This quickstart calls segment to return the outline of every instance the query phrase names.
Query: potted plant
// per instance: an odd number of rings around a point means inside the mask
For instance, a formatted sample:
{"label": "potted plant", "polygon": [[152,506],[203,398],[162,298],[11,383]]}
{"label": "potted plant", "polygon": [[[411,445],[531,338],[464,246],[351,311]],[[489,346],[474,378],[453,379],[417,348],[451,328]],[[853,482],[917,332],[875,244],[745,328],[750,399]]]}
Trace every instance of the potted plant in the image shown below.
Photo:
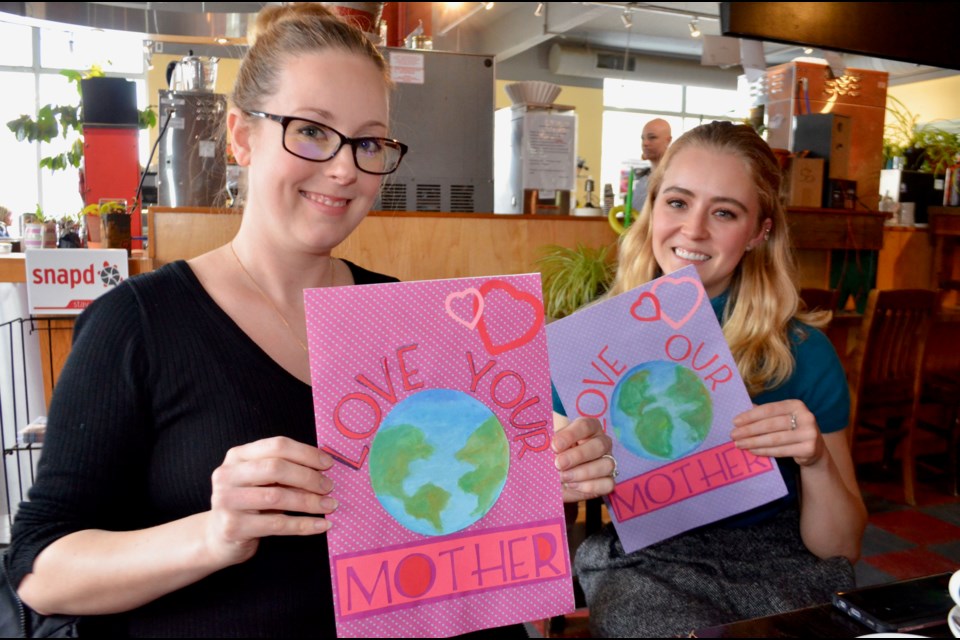
{"label": "potted plant", "polygon": [[[125,200],[103,200],[98,204],[91,204],[84,208],[82,213],[87,219],[87,227],[89,235],[89,242],[95,243],[99,242],[103,248],[125,248],[129,255],[131,247],[131,217]],[[93,227],[97,227],[97,238],[94,239]],[[99,226],[92,219],[95,215],[98,220]]]}
{"label": "potted plant", "polygon": [[21,216],[21,227],[23,234],[23,243],[24,249],[57,248],[57,235],[56,220],[45,215],[38,203],[36,209]]}
{"label": "potted plant", "polygon": [[[82,87],[81,80],[106,77],[103,71],[98,65],[94,65],[84,73],[73,70],[64,70],[59,73],[75,84],[79,100],[77,104],[59,105],[47,104],[40,108],[35,117],[26,114],[6,123],[7,127],[19,141],[36,142],[50,142],[59,136],[71,142],[67,151],[42,158],[39,162],[39,167],[55,171],[73,168],[80,169],[83,157],[83,127],[80,112],[82,101]],[[140,130],[154,126],[157,121],[156,113],[149,107],[138,112],[138,123]]]}
{"label": "potted plant", "polygon": [[542,248],[543,256],[536,261],[541,269],[543,293],[546,314],[549,318],[558,319],[569,315],[584,305],[594,300],[607,291],[613,279],[614,269],[610,257],[610,247],[591,248],[578,244],[575,249],[557,245],[548,245]]}
{"label": "potted plant", "polygon": [[894,168],[895,158],[903,158],[902,169],[927,172],[942,176],[947,168],[954,164],[960,151],[960,134],[953,133],[930,123],[919,125],[920,116],[911,112],[902,102],[893,96],[888,96],[888,104],[887,108],[890,118],[884,129],[883,151],[885,168]]}
{"label": "potted plant", "polygon": [[[919,116],[911,112],[904,103],[892,95],[888,95],[886,110],[890,116],[884,126],[883,150],[884,168],[901,168],[909,170],[918,170],[923,162],[923,149],[918,145],[917,132]],[[899,157],[901,167],[895,166]]]}
{"label": "potted plant", "polygon": [[56,221],[57,229],[57,248],[83,248],[83,241],[80,234],[79,217],[71,214],[66,214]]}
{"label": "potted plant", "polygon": [[917,133],[917,142],[924,150],[924,162],[921,166],[921,170],[929,172],[935,175],[944,175],[947,168],[956,163],[958,154],[960,154],[960,134],[934,127],[928,124],[920,128]]}

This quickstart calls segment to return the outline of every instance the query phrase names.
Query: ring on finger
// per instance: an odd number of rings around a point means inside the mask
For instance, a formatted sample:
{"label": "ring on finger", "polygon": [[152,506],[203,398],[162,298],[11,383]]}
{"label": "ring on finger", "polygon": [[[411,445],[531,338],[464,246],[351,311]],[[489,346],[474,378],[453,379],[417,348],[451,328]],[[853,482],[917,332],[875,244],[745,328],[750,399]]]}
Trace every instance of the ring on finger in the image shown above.
{"label": "ring on finger", "polygon": [[793,431],[797,429],[798,427],[797,417],[795,413],[791,413],[790,416],[791,423],[790,424],[790,430]]}
{"label": "ring on finger", "polygon": [[618,477],[619,474],[617,462],[613,455],[609,454],[605,454],[600,457],[604,458],[608,458],[613,464],[613,468],[609,476],[614,479]]}

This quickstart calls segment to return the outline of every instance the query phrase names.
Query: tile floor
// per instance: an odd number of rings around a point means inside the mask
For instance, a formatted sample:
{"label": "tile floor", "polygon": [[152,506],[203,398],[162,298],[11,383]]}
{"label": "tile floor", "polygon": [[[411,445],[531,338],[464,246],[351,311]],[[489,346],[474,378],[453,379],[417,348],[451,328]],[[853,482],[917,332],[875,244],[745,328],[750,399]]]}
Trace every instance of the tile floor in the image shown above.
{"label": "tile floor", "polygon": [[860,469],[860,482],[869,513],[868,525],[864,536],[861,559],[855,566],[858,584],[864,586],[935,573],[960,570],[960,497],[952,496],[947,490],[942,478],[928,476],[921,471],[918,478],[917,507],[909,507],[904,503],[902,489],[897,472],[880,473],[871,469]]}
{"label": "tile floor", "polygon": [[[931,476],[920,470],[916,489],[917,507],[905,505],[899,471],[882,471],[870,467],[858,470],[860,484],[869,513],[868,525],[864,536],[861,559],[854,565],[858,585],[865,586],[960,569],[960,498],[950,494],[943,478]],[[546,635],[557,637],[589,637],[588,610],[583,608],[561,620],[556,619],[548,626],[544,623],[530,625],[531,636]],[[576,528],[571,533],[571,539],[578,535]]]}

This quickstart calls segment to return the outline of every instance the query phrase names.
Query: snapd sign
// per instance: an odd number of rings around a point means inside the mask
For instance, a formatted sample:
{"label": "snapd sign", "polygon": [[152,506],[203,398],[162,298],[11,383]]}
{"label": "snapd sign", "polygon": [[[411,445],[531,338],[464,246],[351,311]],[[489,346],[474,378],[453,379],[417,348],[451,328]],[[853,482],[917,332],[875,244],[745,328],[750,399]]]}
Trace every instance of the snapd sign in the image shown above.
{"label": "snapd sign", "polygon": [[92,250],[88,249],[26,250],[26,278],[30,313],[34,315],[77,315],[95,299],[128,278],[128,259],[126,251],[122,249]]}

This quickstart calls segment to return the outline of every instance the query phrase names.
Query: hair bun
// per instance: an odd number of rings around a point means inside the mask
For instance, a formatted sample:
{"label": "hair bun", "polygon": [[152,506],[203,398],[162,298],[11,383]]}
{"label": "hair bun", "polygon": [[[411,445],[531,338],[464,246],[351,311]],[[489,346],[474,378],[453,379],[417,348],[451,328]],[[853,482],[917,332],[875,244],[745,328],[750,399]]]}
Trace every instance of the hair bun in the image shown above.
{"label": "hair bun", "polygon": [[300,21],[306,19],[334,20],[340,22],[344,22],[340,17],[324,4],[317,2],[307,2],[278,5],[268,5],[258,12],[255,20],[248,26],[247,41],[248,46],[252,47],[259,36],[266,33],[275,28],[278,24],[288,21]]}

